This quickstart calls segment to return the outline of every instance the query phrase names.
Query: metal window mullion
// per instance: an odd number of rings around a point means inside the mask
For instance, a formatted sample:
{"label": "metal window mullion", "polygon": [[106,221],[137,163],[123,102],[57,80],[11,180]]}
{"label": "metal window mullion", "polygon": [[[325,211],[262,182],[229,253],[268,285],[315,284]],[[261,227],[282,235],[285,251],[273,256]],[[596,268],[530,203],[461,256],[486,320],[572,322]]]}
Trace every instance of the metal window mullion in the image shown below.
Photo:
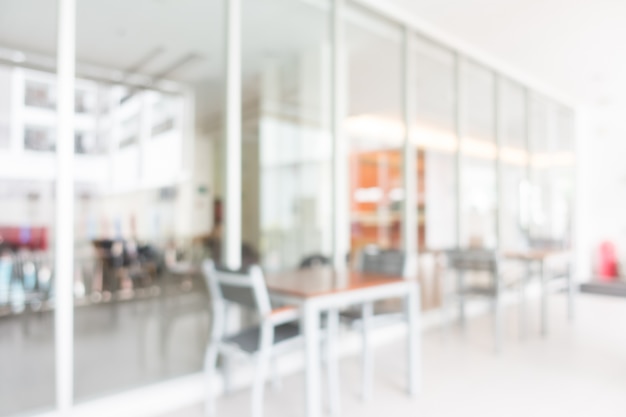
{"label": "metal window mullion", "polygon": [[527,205],[527,222],[525,230],[527,244],[530,243],[531,235],[533,202],[532,177],[532,161],[531,128],[531,94],[529,88],[524,88],[524,109],[525,107],[524,123],[525,145],[527,154],[526,167],[526,181],[528,194],[524,203]]}
{"label": "metal window mullion", "polygon": [[331,21],[331,100],[330,104],[331,114],[332,160],[332,225],[333,247],[332,254],[333,266],[339,270],[344,270],[347,266],[345,257],[349,250],[349,235],[350,223],[349,208],[348,169],[347,160],[348,156],[346,139],[343,134],[342,126],[344,118],[345,94],[347,87],[345,76],[345,43],[343,23],[343,14],[344,0],[333,0],[330,17]]}
{"label": "metal window mullion", "polygon": [[457,146],[455,158],[455,172],[456,176],[455,187],[455,195],[456,199],[455,204],[456,232],[456,244],[459,249],[462,245],[462,212],[461,208],[462,202],[462,149],[461,151],[464,133],[464,101],[462,71],[462,58],[457,52],[455,55],[455,77],[454,81],[455,93],[455,128],[457,140]]}
{"label": "metal window mullion", "polygon": [[224,220],[224,229],[222,253],[222,262],[230,268],[235,269],[241,267],[241,192],[242,188],[241,181],[242,112],[241,57],[241,0],[224,0],[226,7],[226,30],[225,34],[226,50],[226,105],[223,154],[224,162],[224,208],[223,212]]}
{"label": "metal window mullion", "polygon": [[58,80],[57,105],[56,187],[55,240],[55,354],[56,376],[56,405],[60,415],[69,415],[73,401],[73,328],[74,234],[74,180],[73,176],[74,154],[74,102],[75,80],[75,41],[76,11],[75,0],[58,0],[57,51],[57,76]]}
{"label": "metal window mullion", "polygon": [[494,166],[496,178],[495,190],[496,196],[495,200],[496,204],[495,213],[496,213],[495,222],[495,232],[496,240],[495,249],[499,251],[502,247],[502,232],[503,198],[503,191],[502,186],[503,178],[502,143],[503,139],[502,128],[501,95],[501,88],[502,78],[496,73],[494,73],[494,135],[496,151],[495,165]]}
{"label": "metal window mullion", "polygon": [[403,154],[403,177],[404,197],[402,230],[403,242],[403,248],[409,256],[418,256],[418,243],[417,238],[418,234],[417,213],[417,168],[416,164],[417,158],[416,147],[412,140],[414,124],[414,117],[416,113],[414,76],[415,68],[412,51],[412,32],[408,27],[404,27],[403,40],[403,107],[405,131]]}

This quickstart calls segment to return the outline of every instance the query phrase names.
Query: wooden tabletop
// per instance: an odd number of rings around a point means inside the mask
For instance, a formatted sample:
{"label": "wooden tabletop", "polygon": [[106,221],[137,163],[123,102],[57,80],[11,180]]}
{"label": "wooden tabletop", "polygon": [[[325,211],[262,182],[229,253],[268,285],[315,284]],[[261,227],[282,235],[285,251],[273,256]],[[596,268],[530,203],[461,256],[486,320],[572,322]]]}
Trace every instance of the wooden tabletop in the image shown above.
{"label": "wooden tabletop", "polygon": [[354,271],[337,272],[329,268],[313,268],[315,269],[293,271],[276,274],[268,274],[266,277],[267,286],[269,291],[297,298],[307,298],[367,288],[405,281],[401,276],[396,277],[390,276],[364,274]]}

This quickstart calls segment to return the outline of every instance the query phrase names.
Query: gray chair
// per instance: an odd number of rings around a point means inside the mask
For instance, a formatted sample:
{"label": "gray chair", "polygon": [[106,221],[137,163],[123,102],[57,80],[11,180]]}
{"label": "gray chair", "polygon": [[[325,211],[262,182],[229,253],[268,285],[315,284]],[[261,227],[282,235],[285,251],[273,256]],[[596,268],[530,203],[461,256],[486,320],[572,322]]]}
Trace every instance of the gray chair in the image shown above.
{"label": "gray chair", "polygon": [[[374,328],[404,320],[404,303],[400,300],[390,300],[383,302],[373,303],[369,302],[362,305],[357,309],[350,309],[341,313],[341,318],[360,331],[362,339],[362,390],[361,394],[364,401],[368,400],[371,395],[374,369],[374,355],[371,347],[370,332]],[[359,253],[355,267],[360,273],[382,276],[409,278],[413,273],[414,269],[410,258],[404,251],[381,249],[375,246],[367,246]]]}
{"label": "gray chair", "polygon": [[[271,360],[277,355],[303,346],[299,325],[300,314],[298,308],[290,307],[272,308],[270,299],[261,268],[256,265],[251,266],[245,271],[234,271],[216,267],[212,260],[208,260],[203,263],[203,272],[211,295],[213,318],[213,324],[209,342],[205,355],[205,372],[207,392],[206,405],[206,415],[215,416],[214,385],[218,355],[223,355],[224,381],[224,392],[230,391],[230,368],[231,358],[240,355],[255,358],[257,362],[252,390],[251,413],[253,417],[261,417],[263,413],[263,404],[264,386],[267,378]],[[234,334],[227,335],[225,330],[227,310],[230,303],[245,308],[255,313],[259,319],[259,324],[245,329]],[[337,387],[335,362],[328,360],[329,387]],[[331,411],[339,405],[330,403]],[[331,400],[337,398],[331,394]]]}
{"label": "gray chair", "polygon": [[[500,350],[501,345],[502,323],[501,303],[503,291],[506,283],[502,274],[502,259],[497,251],[486,249],[454,249],[446,252],[447,258],[447,268],[456,272],[456,294],[458,303],[460,324],[463,329],[466,323],[466,298],[471,297],[481,297],[490,299],[492,303],[494,330],[494,348],[496,352]],[[487,276],[488,282],[468,282],[467,277],[468,273]]]}

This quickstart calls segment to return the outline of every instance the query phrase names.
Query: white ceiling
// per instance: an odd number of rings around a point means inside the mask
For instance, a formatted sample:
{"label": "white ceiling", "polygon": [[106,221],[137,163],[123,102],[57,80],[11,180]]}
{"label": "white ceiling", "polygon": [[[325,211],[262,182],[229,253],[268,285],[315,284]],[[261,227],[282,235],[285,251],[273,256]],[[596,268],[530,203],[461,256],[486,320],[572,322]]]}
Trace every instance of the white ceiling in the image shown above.
{"label": "white ceiling", "polygon": [[[612,0],[380,0],[392,3],[412,14],[473,45],[500,60],[525,72],[565,93],[589,103],[601,106],[623,101],[626,93],[626,54],[621,53],[621,45],[626,38],[626,1]],[[172,73],[167,77],[197,84],[202,94],[201,103],[218,102],[212,98],[221,96],[223,65],[223,9],[221,0],[82,0],[77,2],[77,55],[80,61],[121,69],[130,68],[155,48],[161,48],[162,52],[141,71],[155,75],[186,54],[194,54],[198,57]],[[328,22],[321,9],[311,7],[310,3],[323,3],[327,0],[243,0],[243,34],[244,76],[254,73],[265,56],[275,56],[311,45],[318,45],[327,34]],[[1,0],[0,5],[0,45],[55,55],[56,2],[48,0]]]}
{"label": "white ceiling", "polygon": [[626,1],[618,0],[383,0],[397,6],[463,40],[481,49],[495,58],[519,69],[566,94],[589,104],[604,106],[626,101],[626,55],[622,52],[626,34]]}

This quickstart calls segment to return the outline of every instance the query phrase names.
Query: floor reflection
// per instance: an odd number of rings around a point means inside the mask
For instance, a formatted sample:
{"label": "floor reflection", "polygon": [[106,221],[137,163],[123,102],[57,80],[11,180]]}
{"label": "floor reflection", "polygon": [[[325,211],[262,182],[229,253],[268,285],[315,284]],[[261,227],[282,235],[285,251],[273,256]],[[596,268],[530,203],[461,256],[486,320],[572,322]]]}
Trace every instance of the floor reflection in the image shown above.
{"label": "floor reflection", "polygon": [[[208,335],[209,325],[208,295],[200,277],[194,277],[182,285],[175,280],[163,280],[171,284],[163,284],[155,290],[112,298],[109,302],[86,303],[75,308],[75,396],[77,402],[201,370],[204,350]],[[9,416],[20,412],[51,408],[54,403],[54,317],[51,310],[10,315],[0,317],[0,356],[3,360],[0,376],[0,416]]]}

